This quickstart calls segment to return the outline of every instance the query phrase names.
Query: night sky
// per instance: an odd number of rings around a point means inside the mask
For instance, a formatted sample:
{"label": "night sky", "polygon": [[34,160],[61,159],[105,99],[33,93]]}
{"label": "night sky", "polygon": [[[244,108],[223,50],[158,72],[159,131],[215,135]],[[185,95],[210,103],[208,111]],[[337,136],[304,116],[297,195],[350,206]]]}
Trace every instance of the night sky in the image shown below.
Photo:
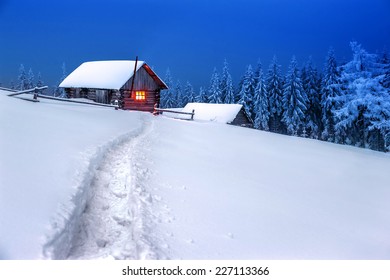
{"label": "night sky", "polygon": [[318,68],[322,68],[329,47],[333,46],[339,61],[348,61],[351,57],[349,42],[355,40],[362,44],[365,49],[371,52],[381,52],[386,45],[390,50],[390,0],[181,0],[168,0],[164,1],[150,0],[93,0],[44,1],[40,0],[0,0],[0,81],[5,87],[12,79],[16,83],[19,67],[22,62],[26,69],[32,68],[36,77],[39,70],[46,84],[54,86],[62,75],[61,65],[65,61],[68,73],[72,71],[82,62],[94,60],[135,59],[136,55],[153,67],[163,79],[168,66],[175,80],[179,78],[183,85],[188,80],[194,85],[197,92],[199,86],[208,86],[213,68],[221,70],[224,59],[228,60],[235,85],[243,74],[248,64],[255,66],[259,58],[263,64],[263,69],[267,69],[272,57],[276,54],[284,72],[294,54],[301,66],[310,55]]}

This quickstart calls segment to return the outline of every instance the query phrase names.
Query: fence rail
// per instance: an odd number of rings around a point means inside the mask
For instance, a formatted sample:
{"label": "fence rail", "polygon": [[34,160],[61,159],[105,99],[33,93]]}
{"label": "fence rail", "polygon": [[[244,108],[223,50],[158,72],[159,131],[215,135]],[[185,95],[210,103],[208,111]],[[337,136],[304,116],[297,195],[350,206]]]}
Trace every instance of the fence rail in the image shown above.
{"label": "fence rail", "polygon": [[[19,91],[15,91],[7,95],[11,97],[14,97],[29,101],[38,102],[39,102],[38,97],[41,98],[59,101],[66,102],[82,104],[97,106],[104,107],[109,107],[117,109],[120,107],[118,105],[104,104],[100,103],[83,101],[70,99],[66,98],[56,97],[40,94],[43,90],[48,88],[48,86],[44,86],[42,87],[37,87],[25,90]],[[18,95],[27,94],[29,93],[33,93],[34,94],[33,99],[18,97]]]}
{"label": "fence rail", "polygon": [[37,87],[25,90],[19,91],[13,92],[15,93],[8,94],[8,96],[14,96],[21,95],[21,94],[34,92],[34,99],[36,99],[36,96],[39,94],[37,93],[43,90],[48,88],[48,86],[44,86],[42,87]]}

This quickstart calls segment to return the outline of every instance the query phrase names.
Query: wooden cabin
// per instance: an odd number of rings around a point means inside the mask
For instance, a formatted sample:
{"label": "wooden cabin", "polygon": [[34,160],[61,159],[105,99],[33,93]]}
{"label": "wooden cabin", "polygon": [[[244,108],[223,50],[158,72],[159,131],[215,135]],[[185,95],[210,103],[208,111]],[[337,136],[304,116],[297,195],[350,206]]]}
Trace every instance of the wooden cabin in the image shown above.
{"label": "wooden cabin", "polygon": [[160,91],[168,88],[167,86],[147,64],[143,61],[130,61],[121,60],[117,61],[98,61],[86,62],[82,64],[66,77],[59,87],[64,88],[68,98],[86,98],[100,103],[111,104],[118,103],[119,107],[126,110],[136,110],[140,111],[153,112],[155,106],[159,107],[160,103]]}

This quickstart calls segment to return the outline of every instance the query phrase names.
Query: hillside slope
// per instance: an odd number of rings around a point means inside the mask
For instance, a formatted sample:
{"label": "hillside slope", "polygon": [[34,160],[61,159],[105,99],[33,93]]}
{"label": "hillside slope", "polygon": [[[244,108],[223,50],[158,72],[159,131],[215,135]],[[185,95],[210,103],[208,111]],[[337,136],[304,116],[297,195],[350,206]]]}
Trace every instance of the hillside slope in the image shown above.
{"label": "hillside slope", "polygon": [[312,140],[285,136],[221,124],[175,120],[143,113],[118,111],[110,109],[48,101],[32,103],[7,97],[2,92],[0,101],[0,259],[70,258],[87,259],[95,258],[220,259],[388,259],[390,255],[390,207],[388,202],[390,197],[390,158],[387,154]]}
{"label": "hillside slope", "polygon": [[150,185],[152,193],[157,194],[159,207],[155,212],[163,214],[157,227],[159,235],[164,234],[168,256],[175,259],[380,259],[388,259],[390,255],[390,206],[388,202],[390,197],[390,157],[386,154],[312,140],[285,136],[243,128],[224,125],[157,119],[155,125],[154,142],[144,151],[152,161]]}

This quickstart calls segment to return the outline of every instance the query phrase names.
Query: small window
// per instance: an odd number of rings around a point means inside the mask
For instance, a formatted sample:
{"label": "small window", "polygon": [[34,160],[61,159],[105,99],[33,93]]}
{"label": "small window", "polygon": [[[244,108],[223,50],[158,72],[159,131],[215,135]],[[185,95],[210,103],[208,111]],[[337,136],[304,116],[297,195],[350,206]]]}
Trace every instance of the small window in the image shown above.
{"label": "small window", "polygon": [[135,99],[138,100],[145,100],[146,96],[145,95],[145,91],[136,91],[135,94]]}

